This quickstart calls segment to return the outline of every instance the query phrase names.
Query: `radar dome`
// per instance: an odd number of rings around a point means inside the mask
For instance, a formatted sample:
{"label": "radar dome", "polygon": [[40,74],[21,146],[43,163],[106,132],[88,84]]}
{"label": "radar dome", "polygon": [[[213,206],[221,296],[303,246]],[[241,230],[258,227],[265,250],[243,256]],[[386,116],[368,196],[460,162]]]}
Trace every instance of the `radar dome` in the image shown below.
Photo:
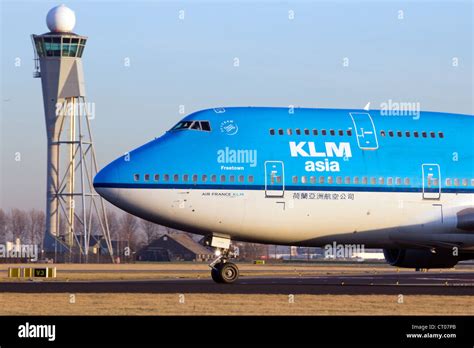
{"label": "radar dome", "polygon": [[72,10],[64,5],[60,5],[51,9],[48,13],[46,18],[47,26],[51,32],[70,32],[73,30],[76,21],[75,14]]}

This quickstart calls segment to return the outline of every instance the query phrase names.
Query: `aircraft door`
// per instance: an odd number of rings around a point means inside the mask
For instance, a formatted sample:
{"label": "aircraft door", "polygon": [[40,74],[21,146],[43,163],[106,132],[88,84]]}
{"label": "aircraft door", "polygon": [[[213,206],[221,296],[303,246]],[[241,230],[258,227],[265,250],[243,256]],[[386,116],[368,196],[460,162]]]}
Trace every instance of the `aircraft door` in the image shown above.
{"label": "aircraft door", "polygon": [[282,161],[265,161],[264,165],[265,167],[265,197],[284,197],[285,182],[284,177],[284,165]]}
{"label": "aircraft door", "polygon": [[440,168],[438,164],[422,164],[422,193],[423,199],[440,199],[441,191],[441,183]]}
{"label": "aircraft door", "polygon": [[374,150],[378,149],[378,143],[376,131],[375,126],[371,117],[369,113],[350,113],[355,129],[355,133],[357,140],[359,148],[363,150]]}

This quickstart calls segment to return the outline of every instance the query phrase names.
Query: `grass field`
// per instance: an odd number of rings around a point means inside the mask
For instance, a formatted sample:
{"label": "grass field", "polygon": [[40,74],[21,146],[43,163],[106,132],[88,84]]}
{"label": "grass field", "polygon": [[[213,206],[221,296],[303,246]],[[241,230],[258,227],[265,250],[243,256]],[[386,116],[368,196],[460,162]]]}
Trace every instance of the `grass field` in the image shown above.
{"label": "grass field", "polygon": [[[281,295],[240,295],[218,294],[133,294],[127,293],[117,294],[22,294],[2,293],[0,297],[0,315],[474,315],[474,303],[472,297],[466,296],[434,296],[416,295],[404,296],[401,304],[398,296],[379,295],[359,296],[337,295],[295,295],[292,303],[289,296]],[[76,303],[70,303],[73,298]]]}

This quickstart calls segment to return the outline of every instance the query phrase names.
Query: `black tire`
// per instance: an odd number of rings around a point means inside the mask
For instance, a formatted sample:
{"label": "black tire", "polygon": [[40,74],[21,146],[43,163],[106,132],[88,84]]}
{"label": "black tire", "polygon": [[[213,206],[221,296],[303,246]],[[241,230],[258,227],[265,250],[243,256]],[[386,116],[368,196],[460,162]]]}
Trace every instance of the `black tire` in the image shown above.
{"label": "black tire", "polygon": [[222,283],[223,281],[220,274],[220,267],[218,267],[222,264],[218,264],[214,266],[215,267],[211,269],[211,276],[213,280],[217,283]]}
{"label": "black tire", "polygon": [[220,276],[221,282],[222,283],[228,284],[233,283],[237,280],[239,276],[239,272],[238,267],[234,264],[230,262],[225,262],[227,263],[221,263],[218,268]]}

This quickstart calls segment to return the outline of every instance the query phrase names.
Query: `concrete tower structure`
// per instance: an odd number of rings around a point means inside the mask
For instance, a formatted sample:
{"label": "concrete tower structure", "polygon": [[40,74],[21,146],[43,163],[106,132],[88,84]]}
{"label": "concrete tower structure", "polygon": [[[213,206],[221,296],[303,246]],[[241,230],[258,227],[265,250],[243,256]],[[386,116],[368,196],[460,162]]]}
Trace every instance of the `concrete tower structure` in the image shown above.
{"label": "concrete tower structure", "polygon": [[104,202],[94,191],[92,181],[98,169],[92,139],[90,120],[95,117],[93,105],[86,102],[86,97],[82,58],[87,38],[73,33],[75,22],[75,13],[64,4],[50,9],[46,21],[50,32],[40,35],[32,35],[35,54],[35,68],[34,77],[41,78],[47,136],[47,180],[46,231],[43,249],[47,252],[65,252],[65,261],[86,261],[90,252],[106,251],[113,258],[110,234]]}

